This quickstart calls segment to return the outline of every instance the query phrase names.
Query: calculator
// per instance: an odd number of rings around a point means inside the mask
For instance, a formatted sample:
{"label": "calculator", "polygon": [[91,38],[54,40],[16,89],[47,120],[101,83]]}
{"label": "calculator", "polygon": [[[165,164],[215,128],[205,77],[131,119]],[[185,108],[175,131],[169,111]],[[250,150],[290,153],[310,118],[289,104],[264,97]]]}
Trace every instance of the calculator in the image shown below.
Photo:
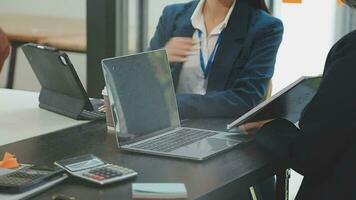
{"label": "calculator", "polygon": [[131,169],[116,165],[108,163],[103,161],[97,157],[91,154],[85,155],[57,161],[54,164],[62,168],[72,175],[89,181],[98,184],[103,185],[108,184],[114,182],[121,181],[133,177],[137,176],[138,173]]}
{"label": "calculator", "polygon": [[25,167],[18,170],[14,170],[14,171],[4,175],[0,176],[0,192],[5,193],[21,193],[40,185],[45,183],[55,178],[63,175],[64,170],[59,168],[51,168],[35,166],[31,166],[29,167]]}

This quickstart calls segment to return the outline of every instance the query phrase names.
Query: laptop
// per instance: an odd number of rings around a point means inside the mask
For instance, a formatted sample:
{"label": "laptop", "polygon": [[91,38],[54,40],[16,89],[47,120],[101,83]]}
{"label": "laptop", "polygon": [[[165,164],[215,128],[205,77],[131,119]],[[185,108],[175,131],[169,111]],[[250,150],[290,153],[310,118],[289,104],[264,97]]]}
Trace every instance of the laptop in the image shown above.
{"label": "laptop", "polygon": [[149,154],[196,160],[203,160],[243,143],[245,141],[235,137],[231,137],[234,133],[221,132],[201,129],[181,127],[177,106],[176,98],[169,64],[165,50],[156,50],[138,54],[120,57],[105,59],[102,62],[103,71],[114,120],[117,139],[120,148],[124,150]]}
{"label": "laptop", "polygon": [[105,113],[99,112],[98,107],[103,104],[102,101],[94,99],[90,100],[67,54],[56,49],[31,43],[29,43],[22,46],[22,49],[41,85],[41,89],[39,99],[39,107],[78,120],[86,120],[105,119]]}
{"label": "laptop", "polygon": [[298,79],[274,95],[261,103],[237,119],[233,122],[227,125],[227,129],[231,129],[245,123],[254,122],[270,119],[277,118],[277,117],[286,119],[296,124],[297,125],[300,118],[304,109],[307,105],[312,99],[316,93],[321,81],[321,76],[310,77],[306,76],[303,76]]}

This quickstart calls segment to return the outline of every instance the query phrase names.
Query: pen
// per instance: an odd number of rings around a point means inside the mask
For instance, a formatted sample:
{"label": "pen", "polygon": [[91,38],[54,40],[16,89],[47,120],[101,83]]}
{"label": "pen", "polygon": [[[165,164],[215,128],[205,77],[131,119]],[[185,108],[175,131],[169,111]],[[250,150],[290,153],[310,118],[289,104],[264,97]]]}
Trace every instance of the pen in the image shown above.
{"label": "pen", "polygon": [[54,195],[52,196],[52,200],[78,200],[74,197],[69,196],[60,194],[58,195]]}

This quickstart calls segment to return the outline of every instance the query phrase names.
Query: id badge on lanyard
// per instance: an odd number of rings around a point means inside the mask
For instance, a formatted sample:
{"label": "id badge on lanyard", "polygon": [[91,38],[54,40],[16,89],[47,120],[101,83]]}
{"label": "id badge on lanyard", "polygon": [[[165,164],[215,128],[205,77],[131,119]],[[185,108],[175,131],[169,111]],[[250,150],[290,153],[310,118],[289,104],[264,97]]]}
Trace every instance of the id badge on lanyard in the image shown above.
{"label": "id badge on lanyard", "polygon": [[200,43],[200,65],[202,70],[204,74],[204,79],[207,79],[208,76],[212,66],[212,64],[214,60],[217,49],[221,41],[221,34],[219,34],[218,38],[213,49],[213,50],[208,58],[208,61],[206,65],[205,64],[203,52],[202,47],[202,33],[199,29],[198,31],[198,35]]}

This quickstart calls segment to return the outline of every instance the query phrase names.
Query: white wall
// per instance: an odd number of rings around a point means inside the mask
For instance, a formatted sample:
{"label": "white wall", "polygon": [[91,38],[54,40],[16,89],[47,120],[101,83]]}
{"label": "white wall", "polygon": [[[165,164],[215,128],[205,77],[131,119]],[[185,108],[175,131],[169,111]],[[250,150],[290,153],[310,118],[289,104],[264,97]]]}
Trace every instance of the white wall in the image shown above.
{"label": "white wall", "polygon": [[[19,13],[23,14],[38,15],[46,17],[47,16],[63,17],[77,19],[86,19],[86,0],[59,0],[55,1],[51,0],[0,0],[0,14],[5,13],[10,13],[14,14]],[[17,54],[14,87],[16,89],[35,91],[39,91],[40,86],[29,64],[22,51],[23,50],[19,50]],[[86,54],[68,53],[84,86],[86,86]],[[0,75],[0,87],[5,87],[7,79],[8,64],[5,62],[4,68]],[[1,26],[1,16],[0,18],[0,28]]]}
{"label": "white wall", "polygon": [[0,13],[8,12],[13,13],[21,13],[39,15],[47,16],[70,17],[68,18],[85,19],[86,17],[86,0],[0,0]]}
{"label": "white wall", "polygon": [[283,40],[278,55],[275,70],[275,74],[273,78],[273,91],[274,93],[280,90],[287,85],[301,76],[306,75],[308,76],[322,74],[324,65],[328,52],[335,41],[335,19],[336,1],[314,0],[307,0],[300,4],[283,4],[277,1],[276,10],[276,16],[283,20],[285,32]]}

